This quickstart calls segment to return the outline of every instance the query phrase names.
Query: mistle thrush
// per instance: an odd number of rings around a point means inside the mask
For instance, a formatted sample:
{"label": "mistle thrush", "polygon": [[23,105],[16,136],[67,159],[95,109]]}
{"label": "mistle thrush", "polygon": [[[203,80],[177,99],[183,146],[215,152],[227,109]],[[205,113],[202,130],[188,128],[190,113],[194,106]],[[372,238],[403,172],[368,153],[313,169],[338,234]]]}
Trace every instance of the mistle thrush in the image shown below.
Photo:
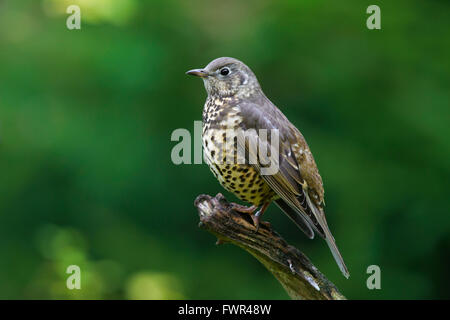
{"label": "mistle thrush", "polygon": [[[235,205],[236,210],[251,214],[257,228],[261,216],[268,206],[273,201],[282,209],[309,238],[313,239],[315,232],[325,239],[342,273],[348,278],[349,273],[327,224],[324,211],[324,193],[322,180],[311,152],[302,134],[264,94],[254,73],[242,62],[233,58],[223,57],[214,60],[202,69],[191,70],[186,73],[202,78],[208,95],[203,111],[203,126],[202,139],[205,158],[211,170],[224,188],[233,193],[242,200],[251,203],[251,207]],[[278,131],[279,144],[276,150],[277,170],[274,174],[262,174],[263,167],[258,156],[256,162],[249,162],[249,148],[247,140],[239,143],[234,135],[233,139],[226,139],[230,129],[244,131],[247,137],[257,142],[260,146],[271,142],[266,139],[262,139],[259,133],[261,129]],[[229,162],[227,156],[236,161],[237,148],[241,147],[247,151],[244,162]]]}

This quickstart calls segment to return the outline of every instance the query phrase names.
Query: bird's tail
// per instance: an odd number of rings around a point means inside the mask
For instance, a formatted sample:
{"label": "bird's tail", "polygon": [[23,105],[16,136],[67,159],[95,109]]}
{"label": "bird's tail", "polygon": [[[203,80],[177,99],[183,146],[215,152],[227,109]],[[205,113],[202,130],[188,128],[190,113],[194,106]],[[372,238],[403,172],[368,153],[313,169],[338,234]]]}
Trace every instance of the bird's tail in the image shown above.
{"label": "bird's tail", "polygon": [[318,224],[320,225],[317,226],[309,220],[314,217],[309,217],[302,212],[298,207],[294,207],[288,204],[285,200],[281,199],[275,200],[275,202],[283,211],[310,239],[314,239],[314,231],[316,231],[319,235],[325,239],[340,270],[345,277],[349,278],[350,274],[338,249],[334,239],[328,227],[323,211],[319,209],[310,201],[309,196],[306,196],[308,204],[311,209]]}
{"label": "bird's tail", "polygon": [[340,253],[335,242],[335,240],[330,231],[327,224],[326,225],[326,221],[324,226],[322,226],[325,234],[325,239],[330,249],[335,260],[339,267],[339,268],[344,276],[348,279],[350,275],[348,270]]}
{"label": "bird's tail", "polygon": [[[344,276],[348,279],[350,275],[348,270],[340,253],[335,242],[335,240],[329,229],[325,216],[322,210],[316,207],[311,201],[308,195],[305,195],[309,206],[312,210],[317,221],[324,233],[318,233],[322,235],[326,241],[339,268]],[[313,225],[317,231],[317,227]]]}

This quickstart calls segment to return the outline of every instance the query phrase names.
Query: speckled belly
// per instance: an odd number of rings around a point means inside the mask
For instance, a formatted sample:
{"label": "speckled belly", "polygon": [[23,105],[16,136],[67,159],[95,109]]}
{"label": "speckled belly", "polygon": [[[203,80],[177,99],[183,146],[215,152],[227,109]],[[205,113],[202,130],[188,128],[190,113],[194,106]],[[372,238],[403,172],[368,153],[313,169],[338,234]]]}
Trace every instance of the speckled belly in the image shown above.
{"label": "speckled belly", "polygon": [[273,200],[278,197],[276,194],[259,174],[252,166],[244,164],[226,163],[227,155],[234,155],[237,153],[229,148],[234,148],[234,144],[226,143],[226,141],[219,141],[218,137],[222,136],[221,130],[208,130],[203,136],[204,157],[211,170],[222,186],[227,190],[235,194],[240,199],[257,206],[261,206],[266,202]]}

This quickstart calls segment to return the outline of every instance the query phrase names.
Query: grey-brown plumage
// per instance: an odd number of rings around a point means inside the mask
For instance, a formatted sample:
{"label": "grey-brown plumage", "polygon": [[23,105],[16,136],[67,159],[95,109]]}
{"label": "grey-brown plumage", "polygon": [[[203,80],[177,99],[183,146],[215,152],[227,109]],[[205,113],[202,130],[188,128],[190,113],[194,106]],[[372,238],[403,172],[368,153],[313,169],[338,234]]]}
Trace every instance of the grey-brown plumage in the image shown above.
{"label": "grey-brown plumage", "polygon": [[[231,58],[224,57],[213,60],[205,68],[188,71],[188,74],[199,76],[203,79],[208,96],[203,111],[203,132],[202,136],[205,158],[212,172],[223,186],[241,199],[254,205],[248,208],[236,204],[236,210],[251,213],[257,227],[260,217],[269,204],[273,201],[284,211],[309,238],[313,238],[315,232],[326,240],[344,276],[350,276],[327,224],[324,211],[324,195],[323,184],[312,154],[302,134],[264,94],[254,73],[241,61]],[[271,143],[258,135],[259,129],[278,130],[279,135],[278,162],[279,169],[274,175],[261,175],[263,166],[260,162],[250,163],[247,157],[245,163],[227,163],[227,154],[236,160],[236,149],[242,148],[250,152],[248,144],[238,139],[227,139],[230,130],[242,129],[250,133],[259,145]],[[258,207],[262,208],[253,214]]]}

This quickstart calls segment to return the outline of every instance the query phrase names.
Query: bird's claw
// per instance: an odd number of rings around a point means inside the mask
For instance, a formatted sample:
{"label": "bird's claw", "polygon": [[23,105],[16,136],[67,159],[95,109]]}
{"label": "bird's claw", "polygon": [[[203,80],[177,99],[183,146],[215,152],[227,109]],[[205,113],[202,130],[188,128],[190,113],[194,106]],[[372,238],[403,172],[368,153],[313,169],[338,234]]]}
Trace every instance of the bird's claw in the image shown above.
{"label": "bird's claw", "polygon": [[252,214],[256,211],[257,207],[253,205],[254,206],[249,207],[235,203],[231,203],[231,209],[232,209],[238,212],[243,213]]}
{"label": "bird's claw", "polygon": [[251,217],[253,221],[254,225],[256,229],[255,232],[258,232],[260,223],[260,217],[261,216],[257,215],[258,213],[257,211],[257,213],[253,215],[251,215]]}
{"label": "bird's claw", "polygon": [[260,221],[262,215],[267,207],[267,205],[263,206],[260,210],[256,211],[258,207],[254,205],[250,207],[249,207],[235,203],[231,203],[231,209],[232,209],[238,212],[243,213],[250,214],[251,217],[253,221],[253,223],[256,229],[255,232],[258,232],[260,224],[264,225],[265,226],[269,229],[271,229],[271,224],[268,222],[264,221]]}
{"label": "bird's claw", "polygon": [[269,222],[265,221],[261,221],[261,219],[262,213],[260,209],[258,212],[257,212],[253,215],[251,215],[251,217],[253,221],[255,228],[255,232],[258,232],[259,230],[260,225],[264,225],[266,228],[271,229],[271,225]]}

